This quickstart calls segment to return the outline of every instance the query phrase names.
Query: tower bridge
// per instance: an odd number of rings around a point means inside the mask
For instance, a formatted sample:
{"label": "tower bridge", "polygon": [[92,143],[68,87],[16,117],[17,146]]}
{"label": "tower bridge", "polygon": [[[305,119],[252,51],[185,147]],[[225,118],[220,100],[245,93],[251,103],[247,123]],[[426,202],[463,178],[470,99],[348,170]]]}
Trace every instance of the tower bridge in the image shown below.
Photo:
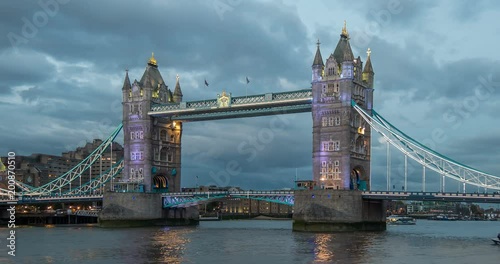
{"label": "tower bridge", "polygon": [[[102,199],[104,208],[100,215],[101,225],[128,225],[162,223],[168,218],[189,218],[197,213],[190,206],[212,199],[230,197],[243,197],[295,204],[294,230],[310,231],[367,230],[385,230],[385,200],[401,199],[453,201],[498,202],[499,195],[481,195],[467,194],[465,186],[475,186],[489,190],[500,190],[500,178],[457,162],[428,148],[399,130],[375,111],[373,107],[374,79],[375,75],[371,60],[371,50],[368,49],[365,62],[360,56],[355,57],[351,49],[348,30],[344,24],[335,50],[324,61],[321,53],[319,40],[312,65],[311,87],[295,91],[281,92],[244,96],[235,96],[224,90],[213,99],[194,101],[184,101],[179,76],[177,76],[173,91],[168,87],[160,72],[157,61],[152,55],[141,78],[131,82],[127,70],[122,88],[122,98],[123,104],[122,123],[103,144],[77,166],[46,185],[34,188],[18,181],[18,195],[14,198],[8,190],[2,190],[3,202],[11,203]],[[311,112],[313,137],[312,154],[312,180],[316,185],[314,189],[280,193],[180,193],[182,170],[181,161],[183,124],[189,122],[286,114]],[[389,166],[386,192],[371,191],[371,142],[372,128],[385,139],[388,147],[393,146],[405,156],[423,165],[422,188],[418,193],[407,189],[407,170],[405,161],[404,192],[390,192]],[[124,159],[113,166],[110,170],[82,185],[74,183],[102,154],[113,141],[122,127],[124,138]],[[441,193],[430,193],[425,191],[426,180],[426,169],[436,172],[441,178]],[[445,179],[456,181],[464,185],[460,193],[445,193]],[[95,190],[105,185],[111,186],[111,191],[95,196]],[[113,181],[117,175],[121,175],[121,181]]]}

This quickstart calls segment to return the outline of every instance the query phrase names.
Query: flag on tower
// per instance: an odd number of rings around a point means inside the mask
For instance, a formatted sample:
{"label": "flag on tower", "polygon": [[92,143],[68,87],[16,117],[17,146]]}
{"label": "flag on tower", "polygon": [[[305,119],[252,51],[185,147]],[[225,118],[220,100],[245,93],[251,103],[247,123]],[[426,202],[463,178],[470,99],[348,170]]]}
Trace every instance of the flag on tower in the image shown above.
{"label": "flag on tower", "polygon": [[209,85],[206,79],[205,80],[205,84],[208,88]]}
{"label": "flag on tower", "polygon": [[248,84],[250,81],[247,76],[246,78],[246,83]]}

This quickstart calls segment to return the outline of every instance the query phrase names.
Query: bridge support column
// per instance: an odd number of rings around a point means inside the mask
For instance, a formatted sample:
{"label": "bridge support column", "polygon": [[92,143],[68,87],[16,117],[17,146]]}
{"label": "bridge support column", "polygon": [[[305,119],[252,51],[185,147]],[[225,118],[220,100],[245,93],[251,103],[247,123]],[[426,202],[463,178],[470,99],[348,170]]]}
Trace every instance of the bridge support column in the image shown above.
{"label": "bridge support column", "polygon": [[170,208],[164,209],[167,220],[168,225],[182,226],[191,225],[195,225],[199,224],[199,211],[197,206],[193,206],[189,207],[175,208]]}
{"label": "bridge support column", "polygon": [[163,213],[162,202],[162,198],[160,193],[130,193],[104,192],[103,199],[102,210],[99,215],[99,225],[102,227],[129,227],[140,226],[163,225],[167,224],[166,218]]}
{"label": "bridge support column", "polygon": [[386,230],[386,219],[385,215],[386,209],[386,205],[385,201],[380,200],[363,200],[361,191],[345,190],[303,190],[295,192],[295,198],[293,220],[293,231],[320,232],[366,231],[382,231]]}

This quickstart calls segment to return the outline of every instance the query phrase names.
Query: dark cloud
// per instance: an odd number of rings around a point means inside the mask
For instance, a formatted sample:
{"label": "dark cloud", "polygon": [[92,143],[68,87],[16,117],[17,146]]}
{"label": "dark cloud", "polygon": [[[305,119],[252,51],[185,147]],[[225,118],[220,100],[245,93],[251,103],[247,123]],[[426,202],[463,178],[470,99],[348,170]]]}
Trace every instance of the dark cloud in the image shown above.
{"label": "dark cloud", "polygon": [[43,54],[30,50],[20,50],[15,51],[13,50],[8,50],[0,51],[0,85],[2,87],[21,85],[32,85],[46,80],[53,77],[56,73],[54,65],[49,62],[47,56]]}

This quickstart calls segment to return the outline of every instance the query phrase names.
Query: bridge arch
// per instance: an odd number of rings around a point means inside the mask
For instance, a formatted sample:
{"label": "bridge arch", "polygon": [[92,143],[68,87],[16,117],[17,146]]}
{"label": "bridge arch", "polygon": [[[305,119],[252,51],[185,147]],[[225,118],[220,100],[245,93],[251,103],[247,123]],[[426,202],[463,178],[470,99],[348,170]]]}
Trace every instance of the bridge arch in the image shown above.
{"label": "bridge arch", "polygon": [[369,179],[369,175],[367,175],[367,173],[364,167],[360,165],[356,165],[351,169],[350,176],[350,189],[355,190],[359,189],[360,190],[367,190],[367,183]]}
{"label": "bridge arch", "polygon": [[153,178],[153,188],[159,191],[168,190],[168,179],[165,175],[159,174],[161,175],[155,175]]}

